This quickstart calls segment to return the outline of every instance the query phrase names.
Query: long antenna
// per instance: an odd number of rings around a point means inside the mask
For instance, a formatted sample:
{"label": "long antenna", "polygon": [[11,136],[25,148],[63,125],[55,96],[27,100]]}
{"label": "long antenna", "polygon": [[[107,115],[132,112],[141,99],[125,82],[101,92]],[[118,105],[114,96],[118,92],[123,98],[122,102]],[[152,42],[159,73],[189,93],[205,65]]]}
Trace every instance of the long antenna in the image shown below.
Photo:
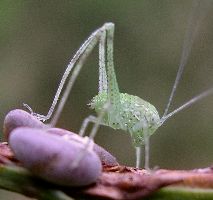
{"label": "long antenna", "polygon": [[[162,118],[164,118],[167,114],[169,110],[170,106],[174,96],[181,77],[185,66],[187,62],[196,34],[201,22],[205,16],[206,14],[207,13],[203,11],[204,9],[198,9],[205,3],[202,1],[194,1],[191,14],[190,13],[190,17],[188,21],[188,27],[186,31],[184,40],[182,53],[178,70],[176,77],[170,96],[163,115]],[[206,4],[205,8],[208,6]]]}
{"label": "long antenna", "polygon": [[181,106],[176,109],[165,116],[161,118],[160,123],[161,124],[162,124],[171,117],[179,112],[184,109],[190,106],[196,102],[197,102],[202,99],[212,94],[213,94],[213,87],[211,88],[210,88],[206,90],[200,94],[194,97],[185,103]]}

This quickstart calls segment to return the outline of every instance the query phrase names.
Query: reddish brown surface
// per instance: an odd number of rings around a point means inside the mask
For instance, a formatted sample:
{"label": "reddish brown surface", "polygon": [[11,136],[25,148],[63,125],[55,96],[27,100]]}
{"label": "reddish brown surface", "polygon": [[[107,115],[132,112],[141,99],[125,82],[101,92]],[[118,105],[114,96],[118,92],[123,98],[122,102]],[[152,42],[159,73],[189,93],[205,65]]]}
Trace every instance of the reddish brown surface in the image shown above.
{"label": "reddish brown surface", "polygon": [[82,192],[84,192],[87,194],[103,197],[107,199],[127,199],[138,199],[142,197],[147,196],[151,194],[160,188],[171,185],[184,185],[192,187],[213,188],[213,169],[209,168],[186,171],[176,170],[160,170],[152,171],[148,172],[144,170],[132,168],[132,167],[117,166],[115,167],[105,167],[105,169],[97,184],[88,188]]}
{"label": "reddish brown surface", "polygon": [[16,163],[13,162],[17,162],[12,151],[11,150],[8,146],[7,143],[0,143],[0,164],[9,164],[7,165],[11,164],[11,165]]}
{"label": "reddish brown surface", "polygon": [[[181,185],[193,187],[206,188],[213,188],[213,168],[209,167],[209,168],[190,170],[167,170],[161,169],[154,171],[147,171],[142,169],[138,169],[131,167],[119,166],[103,166],[104,170],[97,183],[83,188],[70,188],[68,193],[72,195],[83,196],[88,196],[96,198],[96,197],[104,199],[112,199],[123,200],[138,199],[142,197],[147,196],[151,194],[160,188],[171,185]],[[15,165],[19,164],[14,157],[13,154],[7,144],[3,143],[0,146],[0,163],[7,165]]]}

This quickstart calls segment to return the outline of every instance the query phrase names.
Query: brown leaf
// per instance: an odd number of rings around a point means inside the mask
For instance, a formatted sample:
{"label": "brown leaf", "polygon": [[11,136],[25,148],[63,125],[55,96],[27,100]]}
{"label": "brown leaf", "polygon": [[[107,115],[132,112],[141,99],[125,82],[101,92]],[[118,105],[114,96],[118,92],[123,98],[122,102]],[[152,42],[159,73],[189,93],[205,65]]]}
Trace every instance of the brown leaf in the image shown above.
{"label": "brown leaf", "polygon": [[13,153],[6,142],[2,142],[4,143],[0,143],[0,162],[1,164],[5,164],[10,165],[14,163],[12,162],[17,162],[17,160],[15,158]]}
{"label": "brown leaf", "polygon": [[[96,183],[85,187],[74,187],[64,188],[59,187],[64,191],[71,196],[75,196],[79,197],[84,196],[89,196],[90,199],[94,199],[98,198],[105,199],[128,200],[140,199],[147,196],[152,194],[161,188],[168,186],[183,186],[201,188],[213,188],[213,168],[211,167],[202,169],[186,170],[169,170],[161,169],[149,171],[142,169],[138,169],[133,167],[121,166],[119,165],[115,166],[111,166],[103,165],[103,171],[101,175]],[[14,156],[7,144],[3,143],[0,146],[0,162],[4,164],[8,164],[8,162],[13,162],[11,163],[16,164]]]}

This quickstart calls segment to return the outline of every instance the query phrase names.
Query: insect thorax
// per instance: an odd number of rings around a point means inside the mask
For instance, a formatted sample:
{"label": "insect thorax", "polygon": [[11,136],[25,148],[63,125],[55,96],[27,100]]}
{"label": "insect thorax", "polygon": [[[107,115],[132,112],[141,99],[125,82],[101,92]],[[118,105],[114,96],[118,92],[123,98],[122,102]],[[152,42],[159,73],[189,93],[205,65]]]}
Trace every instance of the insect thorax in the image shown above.
{"label": "insect thorax", "polygon": [[[148,136],[152,135],[155,131],[160,125],[160,118],[158,113],[155,107],[146,101],[136,96],[131,95],[124,93],[120,93],[120,105],[112,105],[110,109],[106,113],[103,119],[104,124],[111,127],[115,129],[121,129],[127,131],[131,134],[133,141],[134,146],[139,146],[143,145],[144,141],[144,133]],[[102,110],[107,101],[107,92],[102,92],[95,96],[92,100],[90,104],[91,108],[94,109],[98,114]]]}

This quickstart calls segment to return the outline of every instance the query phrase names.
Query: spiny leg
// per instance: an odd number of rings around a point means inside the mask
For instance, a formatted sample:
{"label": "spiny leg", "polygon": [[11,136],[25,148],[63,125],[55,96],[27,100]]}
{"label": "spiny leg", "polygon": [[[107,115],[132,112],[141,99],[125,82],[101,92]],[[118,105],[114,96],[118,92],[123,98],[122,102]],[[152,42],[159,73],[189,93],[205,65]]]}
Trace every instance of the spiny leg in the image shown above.
{"label": "spiny leg", "polygon": [[85,155],[90,145],[91,141],[93,141],[94,138],[97,133],[98,129],[101,126],[99,125],[104,125],[102,121],[104,116],[106,113],[110,108],[110,104],[108,101],[104,106],[103,110],[99,113],[97,117],[91,116],[87,117],[82,124],[82,126],[79,132],[80,134],[80,136],[84,136],[85,132],[87,127],[90,122],[94,123],[93,127],[88,137],[88,139],[86,143],[85,144],[84,148],[79,154],[76,158],[71,165],[71,168],[75,168],[78,167],[79,163]]}
{"label": "spiny leg", "polygon": [[145,130],[144,133],[144,148],[145,154],[144,152],[145,157],[144,166],[145,169],[147,170],[151,169],[149,167],[150,154],[150,150],[149,146],[150,147],[149,143],[150,139],[150,137],[147,132],[147,130]]}
{"label": "spiny leg", "polygon": [[86,129],[87,128],[89,123],[91,122],[96,123],[97,119],[98,118],[92,115],[91,115],[86,118],[84,120],[79,131],[79,135],[82,137],[84,137],[84,136]]}
{"label": "spiny leg", "polygon": [[[25,107],[30,111],[32,115],[36,116],[39,120],[44,121],[48,120],[52,115],[61,93],[64,85],[70,73],[75,65],[76,62],[85,54],[85,50],[88,48],[91,43],[93,38],[96,33],[95,31],[83,44],[76,53],[70,62],[65,71],[63,75],[57,90],[55,95],[51,106],[49,110],[47,115],[41,115],[37,113],[34,113],[29,105],[25,104],[23,104],[24,106]],[[87,54],[86,56],[88,56]]]}
{"label": "spiny leg", "polygon": [[107,91],[108,99],[111,104],[112,108],[112,112],[108,112],[109,122],[112,117],[113,120],[114,116],[111,116],[115,114],[115,113],[119,113],[121,108],[120,107],[121,103],[120,102],[120,96],[119,89],[116,77],[114,66],[113,54],[113,50],[114,28],[114,24],[110,24],[107,26],[109,26],[107,30],[106,31],[107,36],[106,39],[106,46],[107,52],[106,50],[106,54],[107,78],[108,86]]}
{"label": "spiny leg", "polygon": [[[144,168],[147,170],[151,169],[149,167],[149,141],[150,137],[148,133],[148,126],[146,122],[144,121],[140,123],[144,124],[143,125],[143,127],[142,125],[143,129],[144,145]],[[140,167],[141,159],[141,151],[142,147],[141,146],[137,146],[135,147],[136,149],[136,167],[138,168]]]}
{"label": "spiny leg", "polygon": [[104,31],[100,39],[99,46],[99,84],[98,93],[105,92],[107,92],[108,85],[107,81],[106,68],[106,61],[105,57],[106,51],[105,53],[106,49],[106,31]]}
{"label": "spiny leg", "polygon": [[[145,157],[144,163],[144,167],[146,170],[150,170],[149,165],[149,137],[145,137],[144,153],[144,159]],[[141,153],[142,147],[135,147],[136,151],[136,168],[140,168],[141,158]]]}
{"label": "spiny leg", "polygon": [[[105,37],[107,26],[110,23],[105,23],[102,27],[96,30],[90,37],[92,38],[93,42],[89,42],[92,47],[85,50],[87,53],[82,54],[82,58],[80,59],[79,60],[69,80],[61,99],[54,115],[51,121],[51,125],[54,126],[57,122],[65,104],[67,99],[69,95],[73,85],[86,59],[91,52],[92,50],[99,41],[101,43],[99,47],[99,56],[100,61],[99,64],[103,63],[101,60],[104,59],[104,55],[101,54],[101,50],[104,52],[101,48],[102,48],[102,43],[104,46],[105,41]],[[104,71],[104,65],[102,68],[103,68]],[[103,83],[105,83],[104,81]]]}
{"label": "spiny leg", "polygon": [[140,167],[141,159],[141,147],[135,147],[136,151],[136,168],[139,168]]}
{"label": "spiny leg", "polygon": [[83,137],[85,134],[86,129],[91,121],[92,124],[93,122],[94,124],[94,125],[89,135],[89,138],[92,139],[94,138],[100,125],[106,125],[103,122],[103,118],[106,113],[107,113],[110,108],[111,110],[111,106],[109,102],[105,103],[105,104],[103,108],[100,112],[97,117],[91,115],[86,118],[85,119],[83,122],[79,132],[79,135]]}
{"label": "spiny leg", "polygon": [[[91,115],[90,115],[86,118],[85,118],[83,122],[79,131],[79,135],[82,137],[84,137],[87,127],[88,127],[89,123],[95,123],[93,124],[97,123],[98,117]],[[102,122],[99,123],[99,124],[104,126],[106,125]]]}
{"label": "spiny leg", "polygon": [[[113,55],[113,38],[114,24],[110,23],[106,23],[102,28],[102,34],[100,35],[99,50],[99,93],[104,91],[108,91],[108,74],[114,82],[110,85],[114,87],[113,88],[111,87],[112,90],[118,91],[118,89],[113,86],[117,86],[117,84],[115,74],[111,73],[110,67],[113,68],[113,73],[114,73],[113,58],[112,53]],[[93,116],[88,116],[90,117],[86,118],[82,125],[82,127],[79,134],[83,136],[87,127],[90,122],[93,122],[94,124],[93,128],[90,133],[88,142],[85,146],[84,150],[76,159],[72,164],[72,167],[77,167],[80,161],[85,154],[90,142],[90,140],[94,138],[99,126],[102,124],[101,121],[104,115],[109,109],[111,103],[111,99],[110,99],[99,114],[97,118]],[[81,67],[77,64],[71,77],[69,81],[62,98],[66,100],[67,97],[64,94],[69,94],[71,88],[74,81],[72,80],[77,76],[73,76],[79,73]],[[107,42],[107,66],[110,66],[107,68],[107,72],[106,74],[105,57],[105,46]],[[61,101],[58,107],[58,111],[61,103],[63,105],[62,101]],[[55,116],[56,114],[57,116],[57,110],[56,112]]]}
{"label": "spiny leg", "polygon": [[[104,31],[101,36],[100,38],[99,47],[99,88],[98,92],[100,93],[101,92],[107,91],[107,78],[106,74],[105,57],[105,51],[106,35],[106,31]],[[85,133],[85,131],[87,127],[90,122],[97,123],[97,117],[91,115],[84,119],[84,120],[80,129],[79,134],[79,135],[83,137]],[[105,124],[101,123],[99,124],[103,125]]]}
{"label": "spiny leg", "polygon": [[[103,40],[102,37],[105,40],[104,36],[107,23],[102,26],[102,27],[98,29],[90,35],[90,36],[83,44],[76,53],[73,58],[70,62],[65,71],[63,75],[56,93],[51,106],[46,116],[42,115],[32,112],[32,109],[26,104],[23,105],[26,107],[30,110],[32,114],[38,118],[40,120],[45,121],[51,118],[52,115],[58,102],[59,98],[65,83],[70,73],[74,67],[76,67],[75,68],[71,76],[62,96],[61,100],[50,124],[51,126],[55,125],[62,111],[73,85],[87,57],[89,56],[93,49],[99,41],[99,40]],[[102,36],[103,33],[103,37]]]}
{"label": "spiny leg", "polygon": [[[113,59],[113,38],[114,24],[110,23],[106,23],[108,24],[105,24],[105,30],[101,36],[100,38],[99,47],[99,93],[104,92],[109,92],[109,88],[111,89],[114,84],[118,85],[117,84],[115,75],[111,74],[111,70],[108,68],[113,68],[113,72],[114,72]],[[104,115],[109,109],[111,102],[113,105],[113,100],[112,102],[110,98],[109,101],[104,106],[103,110],[99,113],[98,117],[92,116],[87,117],[82,124],[79,134],[80,136],[84,136],[87,127],[90,122],[94,123],[94,125],[89,136],[89,139],[93,139],[95,136],[100,125],[104,125],[101,121]],[[86,150],[87,150],[89,144],[89,140],[88,139],[88,144],[85,145],[85,149],[84,150],[72,164],[72,167],[77,167],[80,161],[84,155]],[[108,87],[108,85],[112,79],[114,80],[115,77],[115,82]],[[106,46],[107,43],[107,52],[105,52]],[[107,54],[107,59],[105,59],[105,54]],[[107,63],[107,72],[106,69],[106,61]],[[112,78],[109,80],[107,79]]]}
{"label": "spiny leg", "polygon": [[[111,124],[115,122],[115,118],[119,116],[120,113],[122,108],[121,107],[120,97],[119,88],[117,82],[114,68],[113,55],[113,47],[114,29],[114,25],[110,25],[112,26],[106,30],[107,37],[106,38],[106,44],[107,53],[106,51],[107,57],[107,77],[108,89],[107,93],[108,95],[108,99],[111,104],[112,108],[110,112],[108,112],[108,116],[109,124]],[[148,169],[149,167],[149,136],[146,130],[144,135],[145,139],[145,168]],[[136,147],[136,167],[140,167],[141,153],[141,147]],[[121,122],[117,119],[116,119],[119,123]],[[148,127],[144,125],[143,127]],[[121,125],[122,127],[122,122]]]}

